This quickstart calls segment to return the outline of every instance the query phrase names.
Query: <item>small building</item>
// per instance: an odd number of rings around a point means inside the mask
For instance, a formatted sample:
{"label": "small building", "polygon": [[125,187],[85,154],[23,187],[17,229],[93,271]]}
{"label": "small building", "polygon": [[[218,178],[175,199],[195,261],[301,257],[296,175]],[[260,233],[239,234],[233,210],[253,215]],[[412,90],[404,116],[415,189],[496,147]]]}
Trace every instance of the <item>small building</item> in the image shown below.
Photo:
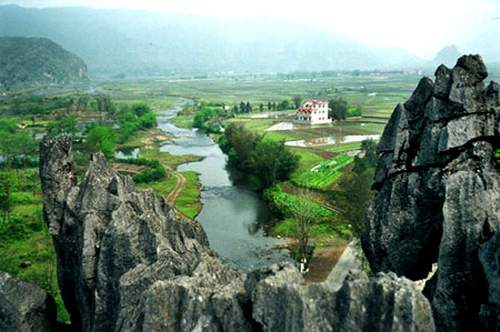
{"label": "small building", "polygon": [[328,102],[326,102],[315,100],[306,100],[298,110],[297,110],[295,122],[299,124],[306,124],[310,125],[323,124],[330,124],[332,121],[328,114],[329,112]]}

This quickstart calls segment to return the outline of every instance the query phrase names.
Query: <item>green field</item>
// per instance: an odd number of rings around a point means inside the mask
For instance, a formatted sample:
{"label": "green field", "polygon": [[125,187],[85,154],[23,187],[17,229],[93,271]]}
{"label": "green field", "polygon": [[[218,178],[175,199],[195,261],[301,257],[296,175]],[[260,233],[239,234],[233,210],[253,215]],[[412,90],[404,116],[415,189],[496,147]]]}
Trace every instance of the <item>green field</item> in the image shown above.
{"label": "green field", "polygon": [[292,178],[292,182],[297,185],[302,187],[321,190],[324,190],[337,180],[342,174],[341,170],[355,159],[345,155],[340,155],[335,158],[323,161],[317,164],[310,169],[300,173],[300,174]]}
{"label": "green field", "polygon": [[[380,134],[394,107],[407,99],[419,80],[416,75],[393,74],[377,74],[356,76],[340,73],[336,76],[315,79],[289,80],[282,79],[275,75],[263,75],[252,77],[229,79],[173,80],[166,78],[150,78],[115,80],[96,78],[91,83],[97,93],[109,96],[115,106],[144,102],[151,106],[153,111],[160,112],[180,103],[183,98],[190,98],[196,102],[223,103],[230,107],[249,101],[254,109],[252,114],[241,114],[226,120],[226,124],[232,122],[239,123],[270,140],[306,140],[329,136],[338,137],[351,134]],[[292,181],[278,184],[266,195],[278,218],[272,231],[276,235],[293,236],[297,225],[293,217],[294,209],[297,205],[308,203],[318,220],[311,228],[310,235],[319,241],[349,237],[350,230],[326,204],[335,193],[330,188],[349,167],[343,167],[352,160],[344,155],[347,151],[360,149],[360,143],[347,143],[309,148],[290,147],[291,151],[300,156],[299,169],[292,174]],[[19,183],[13,193],[13,207],[9,221],[0,223],[0,269],[37,284],[55,296],[58,307],[58,316],[61,321],[68,321],[68,316],[63,307],[57,285],[55,257],[51,239],[41,216],[41,201],[38,175],[35,168],[15,170]],[[75,116],[78,123],[113,123],[112,114],[99,113],[95,110],[75,111],[68,106],[73,99],[85,95],[86,87],[63,90],[36,97],[37,89],[28,89],[12,92],[7,96],[0,98],[0,117],[14,117],[17,122],[26,125],[20,130],[28,134],[43,133],[49,125],[69,113]],[[260,103],[264,104],[267,113],[267,103],[289,100],[296,96],[327,100],[338,97],[344,98],[349,104],[361,108],[363,117],[352,118],[332,126],[304,127],[286,131],[266,131],[270,127],[281,122],[291,122],[294,110],[270,114],[271,118],[252,118],[258,111]],[[171,173],[180,164],[200,159],[195,156],[174,156],[160,151],[155,136],[162,134],[155,130],[146,130],[138,132],[123,143],[123,147],[139,147],[141,158],[157,160]],[[199,178],[195,172],[183,172],[186,182],[175,204],[175,208],[193,219],[201,210]],[[167,197],[178,181],[173,173],[160,180],[138,185],[139,188],[152,188],[157,194]],[[190,128],[195,114],[194,108],[186,108],[174,121],[179,127]],[[77,152],[77,159],[81,176],[88,162],[87,153]],[[32,111],[40,104],[49,112],[34,115]],[[314,172],[309,171],[316,165],[321,165],[321,171]],[[336,164],[328,165],[334,159]]]}

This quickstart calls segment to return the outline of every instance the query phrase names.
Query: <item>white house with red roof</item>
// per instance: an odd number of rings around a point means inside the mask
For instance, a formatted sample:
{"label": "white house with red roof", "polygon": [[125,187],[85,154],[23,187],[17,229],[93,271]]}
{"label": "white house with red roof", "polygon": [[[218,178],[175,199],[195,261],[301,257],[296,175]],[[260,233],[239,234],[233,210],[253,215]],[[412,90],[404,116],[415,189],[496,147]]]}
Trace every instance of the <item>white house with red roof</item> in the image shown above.
{"label": "white house with red roof", "polygon": [[329,108],[328,106],[328,102],[326,102],[315,100],[306,100],[298,110],[297,110],[295,122],[299,124],[306,124],[310,125],[323,124],[328,124],[332,122],[328,115]]}

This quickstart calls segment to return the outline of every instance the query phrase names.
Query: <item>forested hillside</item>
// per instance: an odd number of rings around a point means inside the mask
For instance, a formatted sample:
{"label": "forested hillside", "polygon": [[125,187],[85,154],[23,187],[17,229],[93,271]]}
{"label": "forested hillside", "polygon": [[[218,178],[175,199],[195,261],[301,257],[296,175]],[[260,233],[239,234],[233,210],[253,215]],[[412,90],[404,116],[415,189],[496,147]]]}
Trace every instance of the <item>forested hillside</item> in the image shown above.
{"label": "forested hillside", "polygon": [[38,85],[56,83],[68,83],[87,79],[87,67],[83,60],[63,48],[49,39],[41,38],[0,37],[0,88],[8,89],[15,86],[30,85]]}

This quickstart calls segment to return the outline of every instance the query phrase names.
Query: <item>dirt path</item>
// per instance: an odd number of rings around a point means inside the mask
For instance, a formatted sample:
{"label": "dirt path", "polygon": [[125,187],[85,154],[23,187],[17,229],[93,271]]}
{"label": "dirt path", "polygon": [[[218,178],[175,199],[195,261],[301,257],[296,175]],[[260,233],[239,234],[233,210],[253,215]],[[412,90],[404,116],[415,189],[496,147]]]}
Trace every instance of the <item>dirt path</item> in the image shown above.
{"label": "dirt path", "polygon": [[309,266],[309,270],[304,277],[306,282],[309,283],[321,282],[326,280],[331,271],[338,261],[348,244],[347,242],[340,245],[324,247],[319,248],[315,250],[313,257]]}
{"label": "dirt path", "polygon": [[181,193],[185,185],[186,181],[186,179],[181,173],[175,172],[176,173],[171,173],[176,177],[177,181],[173,189],[169,194],[166,199],[168,204],[173,207],[175,206],[175,202],[178,197]]}

